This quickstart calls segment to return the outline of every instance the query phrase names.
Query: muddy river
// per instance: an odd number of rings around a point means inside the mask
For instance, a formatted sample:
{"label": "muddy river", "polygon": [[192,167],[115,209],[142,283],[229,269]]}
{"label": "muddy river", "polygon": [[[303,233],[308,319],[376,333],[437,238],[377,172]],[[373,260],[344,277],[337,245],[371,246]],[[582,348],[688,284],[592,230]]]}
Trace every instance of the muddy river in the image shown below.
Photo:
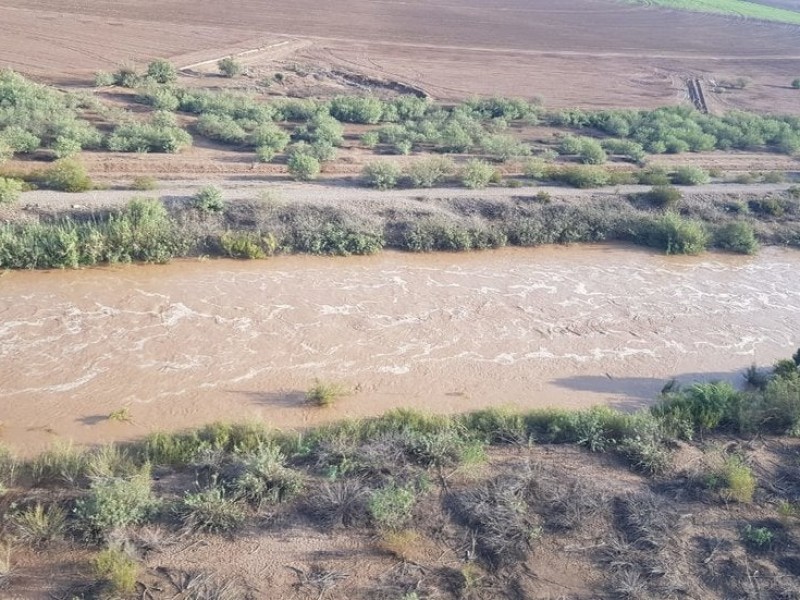
{"label": "muddy river", "polygon": [[[0,275],[0,414],[2,439],[26,454],[62,438],[83,444],[133,438],[153,430],[197,425],[216,419],[240,420],[258,418],[281,427],[298,427],[347,416],[370,415],[401,406],[447,412],[492,405],[531,407],[557,405],[573,407],[604,403],[627,408],[647,404],[671,376],[683,381],[719,378],[737,380],[750,363],[768,364],[791,353],[800,342],[800,252],[770,248],[753,257],[710,255],[698,258],[667,257],[615,246],[600,245],[565,248],[515,249],[469,254],[410,255],[389,253],[367,258],[289,257],[256,262],[183,261],[164,266],[130,266],[63,272],[16,272]],[[317,409],[304,405],[304,392],[316,378],[340,382],[352,391],[333,408]],[[108,420],[108,415],[126,408],[131,422]]]}

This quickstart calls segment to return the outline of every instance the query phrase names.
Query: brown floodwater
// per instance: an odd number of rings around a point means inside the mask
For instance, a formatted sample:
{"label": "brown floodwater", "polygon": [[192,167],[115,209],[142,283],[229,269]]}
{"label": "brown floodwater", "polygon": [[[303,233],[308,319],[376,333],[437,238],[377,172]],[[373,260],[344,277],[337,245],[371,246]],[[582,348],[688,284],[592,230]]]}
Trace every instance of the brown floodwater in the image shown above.
{"label": "brown floodwater", "polygon": [[[355,258],[286,257],[262,261],[180,261],[164,266],[125,266],[62,272],[10,272],[0,275],[0,413],[2,440],[26,454],[62,438],[84,444],[134,438],[152,430],[181,428],[218,420],[262,419],[278,427],[298,427],[347,416],[371,415],[400,406],[443,412],[463,411],[489,405],[527,407],[556,406],[579,407],[603,402],[626,408],[646,405],[673,376],[684,382],[717,378],[740,380],[742,370],[751,363],[768,364],[791,353],[800,342],[800,252],[767,247],[755,258],[713,254],[695,258],[667,257],[616,245],[501,250],[469,254],[387,254]],[[304,392],[316,378],[340,382],[352,391],[329,410],[304,405]],[[108,420],[109,413],[127,408],[132,422]]]}

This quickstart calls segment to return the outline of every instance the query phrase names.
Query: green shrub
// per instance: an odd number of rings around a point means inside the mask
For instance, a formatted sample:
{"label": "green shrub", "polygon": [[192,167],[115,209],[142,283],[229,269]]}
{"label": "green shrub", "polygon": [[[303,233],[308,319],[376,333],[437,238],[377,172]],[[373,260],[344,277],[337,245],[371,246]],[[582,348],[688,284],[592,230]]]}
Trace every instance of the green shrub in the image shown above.
{"label": "green shrub", "polygon": [[583,166],[579,167],[568,167],[557,170],[551,170],[549,176],[556,181],[560,181],[570,186],[583,189],[588,188],[602,187],[608,184],[610,179],[610,173],[603,168],[592,166]]}
{"label": "green shrub", "polygon": [[523,171],[526,177],[538,180],[543,180],[548,178],[550,169],[548,162],[539,158],[532,158],[524,163]]}
{"label": "green shrub", "polygon": [[317,379],[312,387],[306,393],[306,400],[310,403],[320,407],[326,407],[331,406],[347,393],[345,388],[339,384],[324,381]]}
{"label": "green shrub", "polygon": [[293,133],[295,139],[313,144],[320,142],[326,143],[332,146],[340,146],[344,139],[344,128],[337,120],[330,116],[319,113],[311,117],[304,125],[297,127]]}
{"label": "green shrub", "polygon": [[147,76],[157,83],[162,84],[172,83],[177,80],[177,68],[170,62],[163,59],[157,59],[151,62],[150,62],[147,68]]}
{"label": "green shrub", "polygon": [[234,57],[230,56],[222,59],[218,61],[217,66],[221,74],[225,77],[232,78],[240,75],[243,73],[244,69],[240,62]]}
{"label": "green shrub", "polygon": [[0,177],[0,205],[7,205],[14,204],[19,198],[22,192],[24,186],[22,181],[16,179]]}
{"label": "green shrub", "polygon": [[369,131],[365,133],[360,137],[361,143],[366,147],[371,149],[376,147],[379,143],[380,139],[378,132],[374,131]]}
{"label": "green shrub", "polygon": [[632,161],[637,163],[645,159],[646,154],[642,145],[631,140],[610,139],[602,140],[601,145],[604,150],[610,154],[622,156]]}
{"label": "green shrub", "polygon": [[582,163],[597,165],[605,163],[608,158],[600,142],[591,138],[570,136],[565,136],[562,140],[559,147],[559,153],[566,155],[576,155]]}
{"label": "green shrub", "polygon": [[185,527],[194,531],[204,531],[216,533],[230,533],[242,527],[246,519],[246,511],[236,500],[226,497],[225,493],[219,488],[214,488],[206,491],[186,494],[179,509]]}
{"label": "green shrub", "polygon": [[93,569],[96,576],[108,586],[111,597],[129,596],[135,592],[140,568],[137,562],[121,550],[107,549],[100,552],[93,561]]}
{"label": "green shrub", "polygon": [[380,99],[370,96],[366,97],[350,96],[340,96],[332,99],[329,104],[329,111],[332,116],[339,121],[350,123],[375,124],[380,121],[384,111],[384,104]]}
{"label": "green shrub", "polygon": [[672,180],[674,184],[679,185],[694,186],[708,183],[710,179],[709,173],[700,167],[688,166],[684,166],[676,169],[672,176]]}
{"label": "green shrub", "polygon": [[380,161],[367,164],[362,171],[362,176],[368,186],[383,190],[390,189],[396,187],[401,174],[401,170],[395,163],[386,161]]}
{"label": "green shrub", "polygon": [[529,146],[521,142],[512,136],[508,135],[487,135],[481,141],[481,145],[484,152],[490,157],[501,162],[505,162],[513,158],[519,158],[529,156],[531,152]]}
{"label": "green shrub", "polygon": [[192,139],[190,135],[179,126],[171,113],[163,111],[155,112],[150,122],[129,122],[118,125],[105,141],[109,150],[117,152],[138,152],[142,153],[151,152],[176,153],[191,145]]}
{"label": "green shrub", "polygon": [[226,231],[220,236],[219,241],[220,247],[224,254],[232,258],[255,259],[261,259],[272,255],[276,252],[278,244],[274,236],[270,234],[263,234],[259,232],[235,231]]}
{"label": "green shrub", "polygon": [[99,71],[94,74],[94,87],[106,87],[111,86],[115,84],[115,78],[113,74],[107,72]]}
{"label": "green shrub", "polygon": [[760,215],[774,217],[780,217],[785,214],[788,204],[781,199],[770,196],[749,200],[747,205],[750,211]]}
{"label": "green shrub", "polygon": [[795,78],[791,83],[791,87],[795,89],[800,89],[800,78]]}
{"label": "green shrub", "polygon": [[712,430],[731,422],[742,401],[742,394],[726,382],[713,382],[709,383],[697,383],[688,388],[666,394],[652,409],[652,413],[657,418],[667,423],[675,423],[686,420],[696,429],[705,430]]}
{"label": "green shrub", "polygon": [[669,212],[656,218],[642,221],[639,227],[639,231],[633,241],[639,243],[643,243],[649,246],[660,249],[669,254],[685,254],[694,255],[702,253],[708,247],[709,236],[703,224],[699,221],[685,219],[673,212]]}
{"label": "green shrub", "polygon": [[225,207],[225,203],[221,189],[214,186],[205,186],[192,197],[192,205],[195,209],[204,214],[211,214],[224,212]]}
{"label": "green shrub", "polygon": [[149,517],[157,504],[152,492],[149,466],[145,466],[140,473],[130,478],[110,477],[96,479],[92,482],[88,495],[76,502],[76,514],[88,532],[93,535],[100,537],[115,529],[142,523]]}
{"label": "green shrub", "polygon": [[430,188],[440,183],[454,171],[454,163],[450,158],[444,157],[429,157],[417,160],[406,167],[405,171],[405,175],[412,187],[419,188]]}
{"label": "green shrub", "polygon": [[476,159],[469,159],[461,171],[461,181],[464,186],[471,189],[480,189],[488,186],[495,171],[493,167],[487,163]]}
{"label": "green shrub", "polygon": [[141,78],[133,66],[126,65],[121,67],[113,74],[114,84],[122,87],[131,88],[137,87],[141,83]]}
{"label": "green shrub", "polygon": [[670,178],[666,170],[660,167],[650,167],[650,168],[639,171],[636,176],[638,183],[642,185],[663,186],[668,186],[671,182]]}
{"label": "green shrub", "polygon": [[320,160],[308,154],[299,153],[290,156],[287,163],[289,172],[294,179],[301,181],[309,181],[317,178],[321,170]]}
{"label": "green shrub", "polygon": [[411,518],[413,509],[416,502],[416,494],[412,488],[399,486],[393,484],[372,492],[368,502],[368,510],[373,521],[378,528],[391,531],[397,531],[403,529],[408,523]]}
{"label": "green shrub", "polygon": [[756,239],[755,232],[751,224],[743,221],[734,221],[719,227],[716,231],[714,237],[714,245],[721,249],[744,254],[755,254],[758,249],[758,243]]}
{"label": "green shrub", "polygon": [[771,547],[775,537],[773,532],[768,527],[754,527],[748,523],[741,531],[742,540],[749,548],[756,550],[763,550]]}
{"label": "green shrub", "polygon": [[77,193],[87,191],[93,189],[94,185],[87,173],[85,168],[81,163],[67,159],[62,159],[55,162],[53,166],[43,171],[37,179],[42,186],[51,189],[73,193]]}
{"label": "green shrub", "polygon": [[670,210],[674,209],[681,200],[683,196],[680,190],[672,186],[654,186],[650,191],[644,194],[645,200],[652,206],[657,208]]}
{"label": "green shrub", "polygon": [[246,142],[248,135],[247,131],[242,127],[236,119],[227,115],[212,114],[203,114],[198,120],[195,126],[198,133],[204,136],[214,140],[229,144],[242,145]]}
{"label": "green shrub", "polygon": [[10,515],[9,520],[14,530],[16,539],[36,547],[40,547],[50,542],[63,538],[67,528],[66,512],[57,505],[50,505],[46,507],[39,502],[32,507],[14,512]]}

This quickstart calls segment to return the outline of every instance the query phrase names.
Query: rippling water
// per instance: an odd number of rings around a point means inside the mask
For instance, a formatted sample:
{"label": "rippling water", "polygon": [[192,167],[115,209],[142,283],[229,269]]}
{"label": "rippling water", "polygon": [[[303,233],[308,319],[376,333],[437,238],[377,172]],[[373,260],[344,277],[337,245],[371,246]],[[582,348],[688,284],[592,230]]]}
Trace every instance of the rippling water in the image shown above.
{"label": "rippling water", "polygon": [[[220,419],[263,418],[280,426],[298,426],[343,416],[373,414],[398,405],[455,412],[483,405],[584,405],[601,402],[634,407],[652,398],[672,375],[686,381],[719,377],[732,378],[753,361],[766,364],[790,353],[800,342],[800,253],[768,248],[756,257],[707,256],[699,258],[665,257],[613,246],[585,246],[568,248],[517,249],[458,255],[384,254],[376,257],[338,259],[290,257],[257,262],[199,261],[62,272],[7,273],[0,277],[0,416],[6,441],[33,449],[61,437],[84,443],[132,437],[156,428],[175,428]],[[303,393],[316,377],[344,382],[353,392],[330,411],[304,407]],[[106,415],[127,406],[133,423],[109,422]]]}

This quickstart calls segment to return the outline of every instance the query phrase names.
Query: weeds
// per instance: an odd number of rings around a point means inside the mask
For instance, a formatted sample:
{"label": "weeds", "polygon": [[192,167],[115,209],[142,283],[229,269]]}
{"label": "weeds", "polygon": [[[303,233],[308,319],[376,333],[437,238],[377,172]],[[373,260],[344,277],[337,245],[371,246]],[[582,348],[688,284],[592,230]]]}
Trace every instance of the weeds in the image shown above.
{"label": "weeds", "polygon": [[111,549],[106,549],[99,553],[93,561],[93,569],[96,577],[104,581],[112,596],[130,596],[135,590],[140,568],[137,562],[122,551]]}
{"label": "weeds", "polygon": [[368,502],[368,509],[374,523],[380,529],[396,532],[404,528],[411,518],[413,509],[417,499],[415,491],[411,488],[392,484],[388,486],[372,492]]}
{"label": "weeds", "polygon": [[36,547],[40,547],[57,540],[62,539],[67,529],[66,512],[57,505],[46,506],[38,502],[34,506],[11,514],[10,522],[14,529],[16,539]]}
{"label": "weeds", "polygon": [[186,493],[179,510],[184,526],[188,529],[194,531],[205,531],[215,533],[231,533],[239,529],[244,525],[247,515],[243,507],[234,499],[226,496],[223,490],[216,487],[208,490],[195,493]]}

